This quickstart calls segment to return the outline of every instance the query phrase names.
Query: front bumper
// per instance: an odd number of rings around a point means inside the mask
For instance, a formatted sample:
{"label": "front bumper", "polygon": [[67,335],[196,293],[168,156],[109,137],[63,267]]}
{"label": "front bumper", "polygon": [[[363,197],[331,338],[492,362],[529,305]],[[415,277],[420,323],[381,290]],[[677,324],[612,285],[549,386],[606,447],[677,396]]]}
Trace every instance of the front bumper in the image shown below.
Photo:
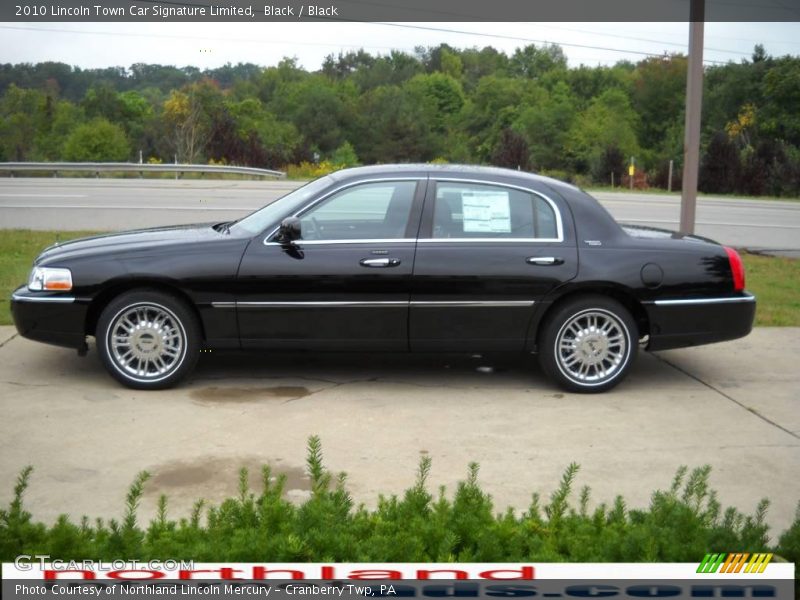
{"label": "front bumper", "polygon": [[79,349],[85,345],[85,325],[90,301],[59,293],[29,291],[26,286],[20,286],[11,296],[11,310],[15,326],[22,337],[45,343]]}
{"label": "front bumper", "polygon": [[645,304],[650,326],[650,339],[647,350],[659,350],[700,345],[736,339],[748,335],[752,330],[756,308],[756,298],[747,292],[740,295],[727,297],[662,300],[653,301]]}

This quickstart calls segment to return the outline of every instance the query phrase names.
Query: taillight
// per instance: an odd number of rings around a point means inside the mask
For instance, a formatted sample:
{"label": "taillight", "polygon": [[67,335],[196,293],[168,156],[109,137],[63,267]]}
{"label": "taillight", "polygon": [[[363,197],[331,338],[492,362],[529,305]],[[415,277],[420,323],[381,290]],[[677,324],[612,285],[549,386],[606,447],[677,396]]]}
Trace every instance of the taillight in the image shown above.
{"label": "taillight", "polygon": [[745,287],[745,275],[744,266],[741,257],[735,249],[725,246],[724,248],[728,256],[734,284],[734,291],[743,291]]}

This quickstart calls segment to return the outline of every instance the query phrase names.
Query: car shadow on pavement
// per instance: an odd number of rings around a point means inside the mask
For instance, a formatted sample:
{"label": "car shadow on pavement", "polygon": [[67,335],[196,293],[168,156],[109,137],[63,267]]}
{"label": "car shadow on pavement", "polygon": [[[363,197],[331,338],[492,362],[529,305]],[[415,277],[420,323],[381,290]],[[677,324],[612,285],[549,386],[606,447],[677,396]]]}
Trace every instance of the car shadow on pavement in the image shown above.
{"label": "car shadow on pavement", "polygon": [[[390,382],[414,386],[454,388],[532,389],[555,393],[562,393],[542,372],[534,355],[510,353],[468,354],[416,353],[273,352],[226,350],[201,353],[196,371],[178,389],[212,385],[225,386],[250,381],[269,380],[290,387],[353,383]],[[92,339],[89,344],[89,356],[79,357],[74,351],[37,344],[16,336],[2,348],[0,382],[19,388],[29,387],[64,386],[103,390],[125,389],[106,374],[100,362]],[[628,379],[620,384],[618,390],[645,391],[654,386],[668,386],[690,380],[687,376],[669,364],[646,352],[641,352]],[[287,389],[286,394],[295,397],[296,393]]]}

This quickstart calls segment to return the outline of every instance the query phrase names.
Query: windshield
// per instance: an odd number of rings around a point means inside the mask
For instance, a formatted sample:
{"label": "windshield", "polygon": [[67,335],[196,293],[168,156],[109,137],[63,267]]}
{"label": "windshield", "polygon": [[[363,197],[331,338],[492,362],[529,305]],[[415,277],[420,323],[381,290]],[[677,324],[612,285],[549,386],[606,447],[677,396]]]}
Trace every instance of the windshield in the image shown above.
{"label": "windshield", "polygon": [[252,235],[260,233],[272,226],[276,226],[285,217],[290,216],[308,200],[319,192],[331,185],[334,180],[329,176],[325,176],[308,183],[269,204],[235,223],[232,227],[243,230]]}

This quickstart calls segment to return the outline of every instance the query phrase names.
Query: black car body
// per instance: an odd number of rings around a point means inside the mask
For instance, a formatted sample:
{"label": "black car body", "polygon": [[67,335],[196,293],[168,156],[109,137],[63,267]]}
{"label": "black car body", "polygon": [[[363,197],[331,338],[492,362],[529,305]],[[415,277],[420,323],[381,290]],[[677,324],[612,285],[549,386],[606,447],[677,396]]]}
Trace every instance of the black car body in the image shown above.
{"label": "black car body", "polygon": [[29,284],[14,291],[11,310],[19,333],[31,339],[82,350],[88,336],[96,336],[99,353],[110,373],[131,387],[152,388],[171,386],[191,370],[201,349],[214,348],[380,351],[538,352],[544,370],[567,389],[599,392],[615,385],[630,367],[639,346],[655,350],[710,343],[747,336],[752,326],[756,299],[745,291],[743,268],[737,252],[706,239],[653,229],[621,227],[596,200],[571,185],[526,173],[494,168],[439,165],[392,165],[347,169],[313,181],[240,221],[116,233],[68,242],[46,249],[36,260]]}

